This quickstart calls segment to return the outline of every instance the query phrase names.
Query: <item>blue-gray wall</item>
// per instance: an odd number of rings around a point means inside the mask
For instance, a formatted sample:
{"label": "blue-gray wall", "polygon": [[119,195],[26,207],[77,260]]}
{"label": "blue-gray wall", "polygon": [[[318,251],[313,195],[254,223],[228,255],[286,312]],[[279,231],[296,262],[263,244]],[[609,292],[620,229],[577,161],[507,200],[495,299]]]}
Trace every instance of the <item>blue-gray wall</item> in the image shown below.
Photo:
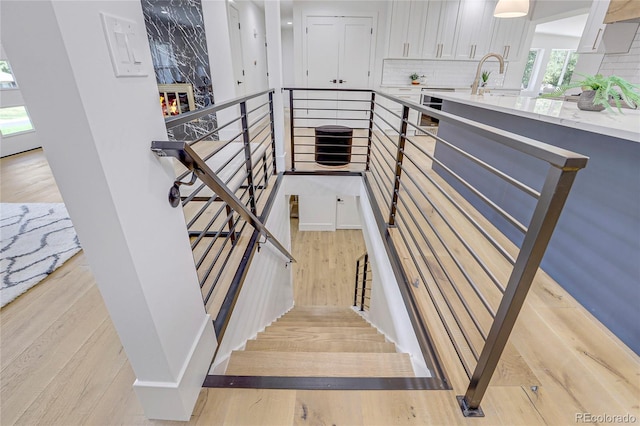
{"label": "blue-gray wall", "polygon": [[[442,110],[583,154],[590,157],[587,167],[579,172],[542,263],[542,268],[634,351],[640,354],[640,316],[638,312],[640,304],[640,144],[638,143],[456,103],[445,100]],[[536,189],[541,189],[548,165],[466,131],[442,122],[437,133],[446,140],[472,153]],[[535,203],[533,199],[441,144],[436,144],[436,157],[478,188],[498,204],[527,226]],[[514,242],[520,246],[522,234],[467,190],[444,170],[435,166],[436,171],[459,191]]]}

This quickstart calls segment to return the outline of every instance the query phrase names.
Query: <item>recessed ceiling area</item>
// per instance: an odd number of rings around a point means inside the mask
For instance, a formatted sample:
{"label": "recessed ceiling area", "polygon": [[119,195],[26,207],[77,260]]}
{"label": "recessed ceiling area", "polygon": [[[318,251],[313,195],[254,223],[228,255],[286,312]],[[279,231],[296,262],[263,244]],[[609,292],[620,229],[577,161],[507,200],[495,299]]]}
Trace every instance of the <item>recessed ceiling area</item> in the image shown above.
{"label": "recessed ceiling area", "polygon": [[581,37],[589,14],[582,14],[575,16],[561,19],[537,25],[535,31],[538,34],[546,34],[562,36]]}

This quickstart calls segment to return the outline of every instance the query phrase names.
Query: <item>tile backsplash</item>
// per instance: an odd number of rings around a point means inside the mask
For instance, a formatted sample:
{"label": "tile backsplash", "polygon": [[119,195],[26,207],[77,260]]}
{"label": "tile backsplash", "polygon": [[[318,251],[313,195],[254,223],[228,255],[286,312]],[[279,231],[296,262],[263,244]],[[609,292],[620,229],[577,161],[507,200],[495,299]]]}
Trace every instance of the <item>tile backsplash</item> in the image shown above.
{"label": "tile backsplash", "polygon": [[[422,83],[432,87],[444,87],[461,88],[470,87],[476,72],[478,62],[466,61],[424,60],[416,59],[384,59],[381,85],[401,85],[410,84],[409,76],[415,72],[425,76]],[[483,70],[492,71],[489,81],[488,87],[502,87],[504,79],[504,74],[499,74],[499,63],[491,57],[483,66]],[[505,74],[509,64],[505,63]]]}
{"label": "tile backsplash", "polygon": [[637,31],[629,52],[625,54],[605,54],[600,66],[599,73],[606,75],[616,75],[625,79],[634,84],[640,84],[640,30]]}

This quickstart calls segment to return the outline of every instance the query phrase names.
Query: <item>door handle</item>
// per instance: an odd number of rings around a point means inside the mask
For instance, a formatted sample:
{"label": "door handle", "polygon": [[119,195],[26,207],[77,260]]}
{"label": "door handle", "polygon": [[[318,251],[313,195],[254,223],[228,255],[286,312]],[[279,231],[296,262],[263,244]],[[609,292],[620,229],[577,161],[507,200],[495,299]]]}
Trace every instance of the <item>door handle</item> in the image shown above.
{"label": "door handle", "polygon": [[242,81],[237,81],[238,86],[239,85],[243,83]]}
{"label": "door handle", "polygon": [[337,79],[332,79],[334,80],[329,80],[330,83],[337,83]]}
{"label": "door handle", "polygon": [[340,83],[346,83],[346,80],[343,80],[341,79],[337,82]]}

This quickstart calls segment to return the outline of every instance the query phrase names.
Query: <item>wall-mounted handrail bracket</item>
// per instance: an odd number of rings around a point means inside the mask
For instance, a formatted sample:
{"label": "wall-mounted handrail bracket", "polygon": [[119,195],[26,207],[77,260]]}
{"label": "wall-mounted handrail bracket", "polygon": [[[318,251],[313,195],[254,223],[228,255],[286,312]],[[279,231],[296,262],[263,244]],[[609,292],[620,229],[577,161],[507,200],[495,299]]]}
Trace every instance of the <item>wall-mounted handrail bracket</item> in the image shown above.
{"label": "wall-mounted handrail bracket", "polygon": [[[185,181],[175,180],[173,186],[169,189],[168,199],[171,206],[175,208],[180,204],[181,197],[180,192],[180,188],[179,190],[180,185],[192,186],[197,180],[197,175],[193,172],[189,181]],[[158,156],[163,156],[162,154]]]}

